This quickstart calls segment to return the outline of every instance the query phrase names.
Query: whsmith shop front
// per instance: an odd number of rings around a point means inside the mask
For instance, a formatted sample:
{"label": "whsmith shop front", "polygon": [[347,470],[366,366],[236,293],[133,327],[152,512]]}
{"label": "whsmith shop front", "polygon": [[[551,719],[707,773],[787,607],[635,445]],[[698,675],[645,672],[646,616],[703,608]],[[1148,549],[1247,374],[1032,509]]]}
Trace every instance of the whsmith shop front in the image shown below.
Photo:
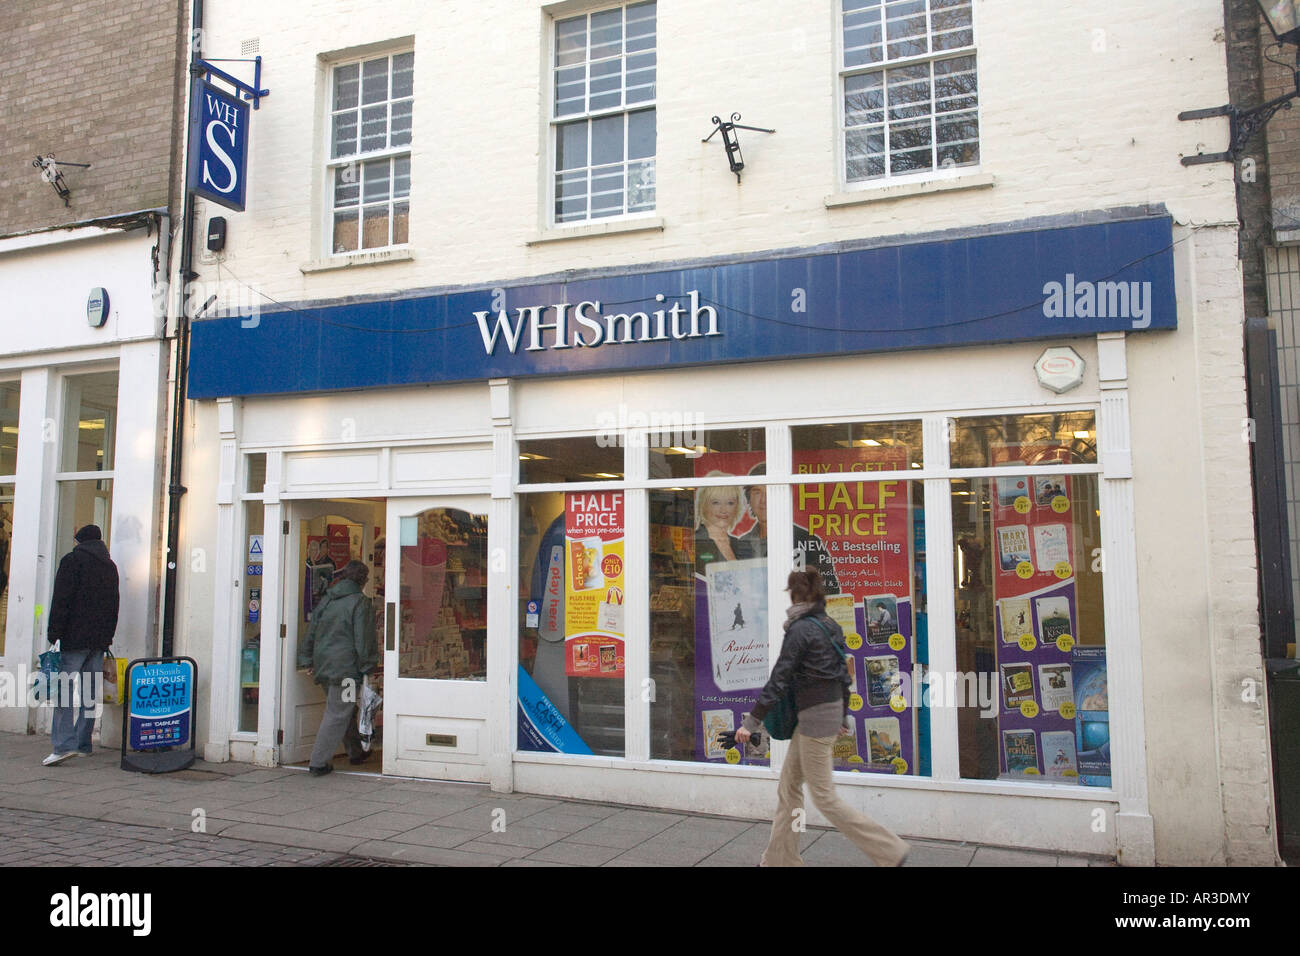
{"label": "whsmith shop front", "polygon": [[1142,644],[1139,605],[1165,599],[1138,586],[1134,486],[1174,495],[1189,460],[1131,456],[1129,390],[1137,345],[1178,339],[1174,272],[1184,267],[1169,217],[1154,215],[1035,230],[1011,227],[900,245],[859,244],[523,280],[342,303],[301,303],[250,322],[238,315],[195,323],[190,384],[202,454],[190,455],[188,533],[236,588],[203,592],[204,576],[189,569],[187,591],[214,601],[207,758],[290,764],[306,760],[323,707],[320,691],[294,665],[297,643],[334,569],[355,558],[369,564],[383,654],[373,764],[385,773],[490,783],[495,788],[763,818],[773,810],[782,743],[723,747],[755,700],[782,643],[788,571],[818,567],[850,648],[851,726],[833,747],[844,797],[905,834],[1151,859],[1154,836],[1148,803]]}

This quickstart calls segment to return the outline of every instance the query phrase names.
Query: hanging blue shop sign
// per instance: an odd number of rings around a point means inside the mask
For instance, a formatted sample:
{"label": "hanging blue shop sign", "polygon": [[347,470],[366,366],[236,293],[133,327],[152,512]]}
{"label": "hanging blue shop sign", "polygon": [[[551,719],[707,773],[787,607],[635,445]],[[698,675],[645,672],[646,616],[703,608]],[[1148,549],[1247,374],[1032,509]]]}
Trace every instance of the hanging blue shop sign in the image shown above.
{"label": "hanging blue shop sign", "polygon": [[1080,338],[1103,333],[1177,329],[1172,223],[1168,215],[1146,215],[1081,224],[942,235],[903,244],[846,243],[774,254],[540,277],[513,286],[474,288],[339,303],[305,304],[262,315],[254,322],[235,316],[194,322],[188,390],[191,399],[665,368],[1023,341]]}
{"label": "hanging blue shop sign", "polygon": [[187,185],[192,194],[237,211],[243,211],[245,207],[250,109],[249,104],[220,89],[206,79],[197,84],[196,94],[192,103]]}

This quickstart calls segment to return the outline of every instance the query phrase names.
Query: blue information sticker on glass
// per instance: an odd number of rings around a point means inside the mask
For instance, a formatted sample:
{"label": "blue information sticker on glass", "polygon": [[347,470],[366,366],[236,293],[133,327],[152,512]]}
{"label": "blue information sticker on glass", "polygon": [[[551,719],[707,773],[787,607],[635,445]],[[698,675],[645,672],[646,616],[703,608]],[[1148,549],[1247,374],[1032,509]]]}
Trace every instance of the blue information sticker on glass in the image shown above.
{"label": "blue information sticker on glass", "polygon": [[128,743],[133,750],[147,750],[165,747],[179,747],[189,744],[193,715],[194,667],[188,660],[135,666],[131,668],[128,683]]}

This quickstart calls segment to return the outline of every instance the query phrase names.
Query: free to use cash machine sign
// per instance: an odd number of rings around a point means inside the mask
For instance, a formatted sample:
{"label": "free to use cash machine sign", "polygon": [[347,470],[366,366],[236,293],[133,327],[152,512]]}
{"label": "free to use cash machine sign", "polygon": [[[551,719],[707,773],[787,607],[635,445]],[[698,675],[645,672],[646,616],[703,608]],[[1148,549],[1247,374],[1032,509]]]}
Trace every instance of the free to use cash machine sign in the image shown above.
{"label": "free to use cash machine sign", "polygon": [[193,697],[195,670],[192,663],[187,660],[146,664],[131,668],[129,682],[128,738],[130,749],[149,750],[165,747],[182,747],[189,744],[192,729]]}

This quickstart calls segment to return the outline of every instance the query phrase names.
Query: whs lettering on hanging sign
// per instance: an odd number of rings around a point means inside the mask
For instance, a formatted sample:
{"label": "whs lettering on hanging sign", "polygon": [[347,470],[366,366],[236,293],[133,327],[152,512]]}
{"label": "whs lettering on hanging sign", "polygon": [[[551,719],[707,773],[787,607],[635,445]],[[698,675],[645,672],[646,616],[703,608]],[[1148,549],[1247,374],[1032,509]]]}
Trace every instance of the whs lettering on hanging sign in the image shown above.
{"label": "whs lettering on hanging sign", "polygon": [[237,211],[245,209],[245,182],[248,156],[249,104],[204,81],[199,86],[198,94],[192,103],[190,158],[187,182],[189,189],[197,195]]}
{"label": "whs lettering on hanging sign", "polygon": [[[653,310],[603,314],[600,301],[588,301],[516,308],[512,319],[508,310],[500,310],[493,319],[490,311],[474,311],[486,354],[492,356],[499,338],[511,355],[516,353],[527,332],[525,351],[543,351],[549,349],[592,348],[607,344],[625,344],[721,336],[716,308],[708,305],[700,306],[698,290],[688,292],[689,305],[674,302],[670,307]],[[654,295],[655,302],[666,305],[668,297],[661,293]],[[551,321],[543,320],[550,313]]]}

